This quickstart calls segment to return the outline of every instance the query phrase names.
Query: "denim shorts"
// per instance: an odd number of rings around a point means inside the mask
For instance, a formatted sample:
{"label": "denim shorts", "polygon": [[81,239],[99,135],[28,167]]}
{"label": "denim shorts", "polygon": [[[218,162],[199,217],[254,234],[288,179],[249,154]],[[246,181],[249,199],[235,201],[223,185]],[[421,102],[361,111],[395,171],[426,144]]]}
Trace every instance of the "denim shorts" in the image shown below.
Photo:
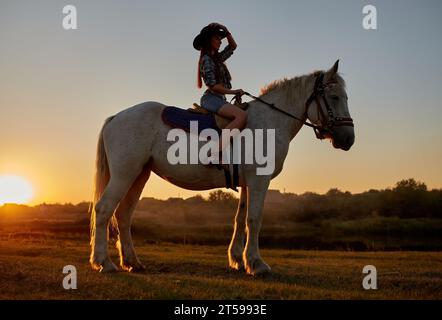
{"label": "denim shorts", "polygon": [[224,105],[228,103],[225,96],[223,96],[223,98],[220,96],[209,93],[205,93],[201,98],[200,105],[205,109],[211,112],[216,113],[217,113],[220,108]]}

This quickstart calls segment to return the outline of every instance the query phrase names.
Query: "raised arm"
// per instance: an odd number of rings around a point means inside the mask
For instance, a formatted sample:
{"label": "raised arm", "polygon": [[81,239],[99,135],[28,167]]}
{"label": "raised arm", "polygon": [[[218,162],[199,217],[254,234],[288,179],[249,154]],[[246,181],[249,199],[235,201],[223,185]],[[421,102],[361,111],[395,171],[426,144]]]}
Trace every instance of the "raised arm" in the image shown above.
{"label": "raised arm", "polygon": [[228,33],[227,37],[228,43],[228,44],[233,50],[237,48],[237,45],[231,33],[227,31]]}
{"label": "raised arm", "polygon": [[221,58],[223,62],[229,58],[237,47],[237,44],[234,39],[232,35],[224,25],[217,23],[212,23],[211,26],[218,28],[227,33],[227,36],[228,44],[220,53]]}

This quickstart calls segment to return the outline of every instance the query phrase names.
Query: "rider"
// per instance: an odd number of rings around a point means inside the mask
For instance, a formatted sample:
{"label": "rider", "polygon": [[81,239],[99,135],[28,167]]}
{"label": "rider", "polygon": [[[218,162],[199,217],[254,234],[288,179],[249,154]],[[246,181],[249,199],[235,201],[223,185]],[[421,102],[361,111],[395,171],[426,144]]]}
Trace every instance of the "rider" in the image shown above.
{"label": "rider", "polygon": [[[237,46],[231,34],[225,26],[217,23],[212,23],[202,29],[199,35],[196,36],[193,42],[194,48],[200,51],[200,56],[198,64],[198,88],[202,88],[202,78],[208,88],[201,98],[201,106],[207,110],[216,113],[221,116],[232,120],[224,129],[237,129],[241,130],[245,127],[247,120],[247,113],[238,107],[227,102],[225,94],[232,94],[241,97],[245,92],[241,89],[232,90],[231,77],[226,65],[224,63],[233,53]],[[221,40],[227,36],[228,44],[220,53]],[[227,141],[220,143],[220,151],[224,148]]]}

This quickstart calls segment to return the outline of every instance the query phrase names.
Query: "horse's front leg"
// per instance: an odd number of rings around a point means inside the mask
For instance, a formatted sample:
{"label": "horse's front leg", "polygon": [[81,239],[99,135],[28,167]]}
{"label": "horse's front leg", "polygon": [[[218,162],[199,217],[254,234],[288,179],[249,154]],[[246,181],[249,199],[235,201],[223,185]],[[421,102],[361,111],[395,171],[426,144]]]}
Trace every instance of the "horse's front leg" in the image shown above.
{"label": "horse's front leg", "polygon": [[247,186],[247,216],[246,220],[247,236],[247,240],[244,252],[243,253],[243,259],[245,268],[248,274],[254,275],[258,275],[270,272],[270,268],[262,259],[259,252],[259,233],[261,228],[263,207],[266,194],[270,182],[270,178],[262,176],[263,177],[257,177]]}
{"label": "horse's front leg", "polygon": [[234,224],[234,229],[232,238],[229,247],[228,252],[229,264],[230,268],[237,270],[242,269],[243,265],[243,260],[242,255],[244,250],[245,230],[245,224],[247,205],[247,187],[241,187],[240,193],[240,197],[236,214]]}

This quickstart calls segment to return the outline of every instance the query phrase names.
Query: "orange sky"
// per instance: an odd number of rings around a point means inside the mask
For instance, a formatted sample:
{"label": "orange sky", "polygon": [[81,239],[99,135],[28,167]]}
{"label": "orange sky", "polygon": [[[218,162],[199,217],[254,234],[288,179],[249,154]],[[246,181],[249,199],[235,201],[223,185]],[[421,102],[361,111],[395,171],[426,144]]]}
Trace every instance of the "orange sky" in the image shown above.
{"label": "orange sky", "polygon": [[[442,137],[441,117],[442,47],[436,40],[442,23],[436,13],[441,11],[441,3],[426,5],[403,4],[400,11],[391,3],[377,3],[378,10],[382,15],[379,31],[366,31],[361,28],[361,2],[320,2],[325,8],[316,21],[317,26],[306,33],[305,28],[315,9],[313,2],[297,3],[287,1],[270,10],[270,3],[253,6],[241,3],[236,11],[222,9],[224,4],[187,2],[172,12],[162,3],[151,5],[138,3],[131,6],[109,1],[104,22],[102,6],[88,1],[78,1],[79,30],[65,31],[61,26],[63,6],[50,3],[10,2],[2,5],[0,12],[0,42],[4,44],[0,52],[0,174],[16,174],[29,180],[36,191],[31,204],[46,202],[78,202],[91,199],[96,139],[105,118],[139,102],[151,100],[186,108],[198,100],[203,92],[195,87],[197,53],[191,45],[194,35],[211,20],[226,23],[238,43],[238,48],[228,62],[233,78],[233,86],[258,94],[259,88],[276,79],[329,68],[337,58],[341,58],[340,69],[347,82],[350,112],[355,121],[356,142],[349,152],[335,150],[328,142],[316,140],[311,129],[303,128],[292,143],[282,174],[272,182],[271,188],[298,193],[309,191],[323,193],[333,187],[354,192],[391,187],[399,180],[412,177],[426,183],[429,188],[442,188],[442,172],[440,168]],[[152,175],[142,195],[160,198],[192,196],[197,193],[180,189]],[[271,26],[260,23],[270,15],[275,18]],[[414,19],[403,21],[401,12],[413,14]],[[339,16],[330,22],[329,16]]]}

